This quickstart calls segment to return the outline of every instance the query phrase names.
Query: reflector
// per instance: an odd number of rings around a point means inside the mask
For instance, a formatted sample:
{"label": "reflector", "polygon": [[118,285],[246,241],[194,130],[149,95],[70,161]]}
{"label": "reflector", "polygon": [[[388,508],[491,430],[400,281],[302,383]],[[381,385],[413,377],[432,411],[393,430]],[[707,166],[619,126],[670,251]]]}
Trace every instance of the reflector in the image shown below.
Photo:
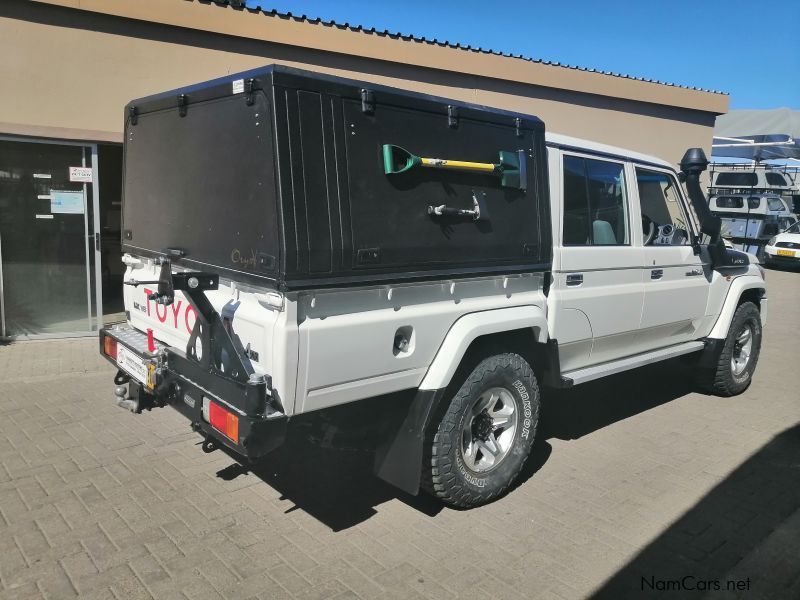
{"label": "reflector", "polygon": [[238,443],[238,417],[212,401],[209,405],[209,421],[212,426],[234,442]]}
{"label": "reflector", "polygon": [[106,355],[111,358],[115,360],[117,359],[117,341],[113,338],[105,335],[103,342],[103,350]]}

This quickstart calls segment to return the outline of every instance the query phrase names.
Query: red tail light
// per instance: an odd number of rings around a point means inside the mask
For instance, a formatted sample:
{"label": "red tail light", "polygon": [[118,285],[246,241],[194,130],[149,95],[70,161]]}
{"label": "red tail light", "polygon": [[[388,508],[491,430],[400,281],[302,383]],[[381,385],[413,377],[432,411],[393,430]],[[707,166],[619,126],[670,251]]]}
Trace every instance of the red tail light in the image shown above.
{"label": "red tail light", "polygon": [[209,420],[212,426],[234,442],[238,443],[238,417],[212,401],[209,405]]}
{"label": "red tail light", "polygon": [[105,336],[103,340],[103,351],[105,355],[115,360],[117,359],[117,342],[113,337]]}

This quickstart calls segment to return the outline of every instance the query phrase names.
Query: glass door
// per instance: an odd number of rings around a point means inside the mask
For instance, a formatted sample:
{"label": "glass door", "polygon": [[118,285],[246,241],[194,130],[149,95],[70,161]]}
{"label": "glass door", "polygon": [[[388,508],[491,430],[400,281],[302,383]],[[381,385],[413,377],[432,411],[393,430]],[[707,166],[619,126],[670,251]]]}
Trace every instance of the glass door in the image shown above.
{"label": "glass door", "polygon": [[92,267],[95,263],[92,222],[93,194],[90,184],[86,183],[91,171],[71,172],[71,167],[91,167],[92,146],[0,139],[0,283],[2,327],[0,334],[5,337],[52,337],[89,333],[96,329],[95,273]]}

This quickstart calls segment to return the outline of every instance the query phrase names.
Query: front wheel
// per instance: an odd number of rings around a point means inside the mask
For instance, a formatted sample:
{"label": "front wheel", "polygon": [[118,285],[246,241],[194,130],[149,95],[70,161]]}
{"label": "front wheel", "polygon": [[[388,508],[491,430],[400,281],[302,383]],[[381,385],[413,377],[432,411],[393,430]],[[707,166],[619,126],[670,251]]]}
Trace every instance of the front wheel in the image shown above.
{"label": "front wheel", "polygon": [[749,386],[759,358],[762,334],[760,312],[753,302],[743,302],[736,310],[723,346],[715,366],[710,372],[702,373],[700,377],[701,388],[720,396],[733,396],[744,392]]}
{"label": "front wheel", "polygon": [[478,364],[449,403],[430,442],[429,453],[423,467],[423,481],[427,491],[450,505],[466,508],[486,503],[504,494],[519,474],[532,448],[539,419],[540,395],[535,376],[529,364],[520,355],[508,353],[489,357]]}

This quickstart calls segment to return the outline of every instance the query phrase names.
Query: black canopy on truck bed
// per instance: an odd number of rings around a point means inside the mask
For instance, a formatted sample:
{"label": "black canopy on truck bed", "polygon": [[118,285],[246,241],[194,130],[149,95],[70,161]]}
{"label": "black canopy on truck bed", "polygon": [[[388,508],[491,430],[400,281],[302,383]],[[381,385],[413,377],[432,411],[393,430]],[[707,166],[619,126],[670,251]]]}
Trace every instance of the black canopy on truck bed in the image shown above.
{"label": "black canopy on truck bed", "polygon": [[218,273],[223,277],[271,286],[281,290],[550,269],[551,246],[544,124],[536,118],[275,65],[134,101],[126,107],[124,170],[123,250],[137,254],[156,255],[171,251],[174,263]]}

